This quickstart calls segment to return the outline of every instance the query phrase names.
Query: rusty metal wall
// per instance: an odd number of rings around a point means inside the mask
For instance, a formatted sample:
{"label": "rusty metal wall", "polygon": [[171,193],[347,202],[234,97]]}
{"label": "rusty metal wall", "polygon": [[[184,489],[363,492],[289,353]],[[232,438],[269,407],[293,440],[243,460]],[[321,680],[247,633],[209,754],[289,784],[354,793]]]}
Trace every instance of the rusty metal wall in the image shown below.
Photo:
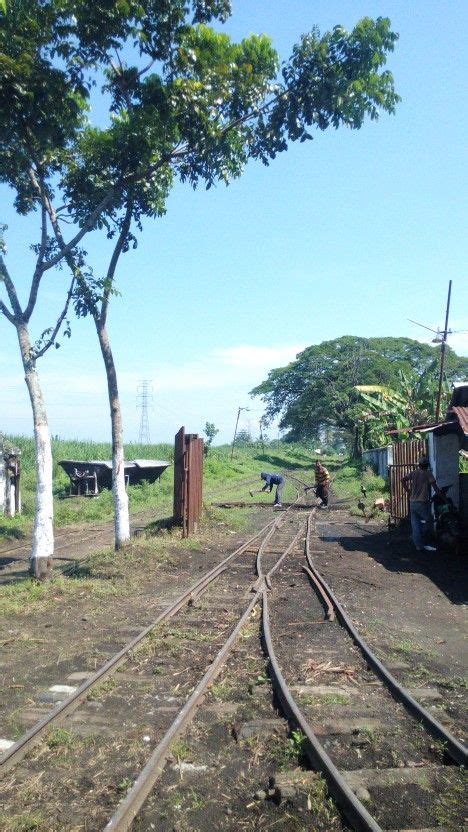
{"label": "rusty metal wall", "polygon": [[173,515],[174,521],[182,526],[183,537],[187,537],[197,529],[203,506],[203,462],[204,456],[203,452],[204,442],[197,434],[186,434],[185,429],[181,428],[175,438],[174,465],[174,492]]}
{"label": "rusty metal wall", "polygon": [[185,479],[185,428],[181,427],[175,437],[174,452],[174,484],[173,507],[173,518],[175,523],[182,524],[184,515]]}
{"label": "rusty metal wall", "polygon": [[417,465],[419,458],[428,455],[428,444],[427,439],[415,439],[393,444],[393,465]]}
{"label": "rusty metal wall", "polygon": [[409,497],[403,486],[401,480],[406,475],[417,468],[419,457],[428,455],[428,443],[426,439],[421,440],[409,440],[405,442],[397,443],[393,444],[393,464],[388,466],[389,478],[390,500],[390,516],[397,520],[402,520],[409,516]]}

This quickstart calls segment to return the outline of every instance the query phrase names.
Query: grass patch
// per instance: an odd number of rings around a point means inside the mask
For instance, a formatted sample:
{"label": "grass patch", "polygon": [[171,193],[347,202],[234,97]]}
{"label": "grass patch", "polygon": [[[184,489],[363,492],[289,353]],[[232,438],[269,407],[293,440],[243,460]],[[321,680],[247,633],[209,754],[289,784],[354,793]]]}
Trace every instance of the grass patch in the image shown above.
{"label": "grass patch", "polygon": [[[337,499],[349,501],[350,514],[363,516],[361,510],[357,508],[357,501],[362,500],[366,507],[365,511],[367,516],[372,513],[374,501],[379,498],[387,498],[389,494],[387,484],[384,479],[374,474],[371,468],[363,466],[359,460],[346,460],[339,462],[331,461],[325,463],[332,476],[332,491]],[[386,519],[387,515],[379,510],[377,515]],[[361,486],[366,490],[365,497],[361,490]]]}
{"label": "grass patch", "polygon": [[15,817],[5,813],[0,813],[0,828],[6,832],[49,832],[50,828],[49,823],[41,812],[37,811],[32,813],[28,812]]}
{"label": "grass patch", "polygon": [[304,745],[305,737],[300,730],[293,730],[290,736],[286,739],[275,734],[270,737],[265,748],[265,753],[268,759],[281,771],[287,770],[293,767],[300,765],[304,757]]}
{"label": "grass patch", "polygon": [[109,580],[84,578],[71,576],[67,578],[63,577],[55,578],[49,582],[40,583],[31,578],[24,578],[0,587],[0,615],[25,615],[31,612],[42,611],[57,603],[62,604],[76,595],[87,595],[94,598],[103,598],[120,594],[116,584]]}
{"label": "grass patch", "polygon": [[183,738],[180,738],[171,745],[171,753],[174,758],[178,760],[184,761],[188,759],[191,755],[190,747],[187,741]]}
{"label": "grass patch", "polygon": [[[408,639],[402,639],[393,643],[392,648],[396,658],[400,655],[408,656],[409,657],[415,654],[429,658],[436,658],[438,654],[434,651],[426,650],[417,643]],[[421,670],[425,669],[423,665],[418,666]]]}
{"label": "grass patch", "polygon": [[461,690],[466,689],[467,685],[467,679],[464,677],[434,677],[433,680],[438,686],[446,689],[452,691]]}
{"label": "grass patch", "polygon": [[72,747],[74,743],[74,736],[68,731],[59,727],[54,727],[47,735],[45,741],[50,750],[57,749],[67,749]]}
{"label": "grass patch", "polygon": [[112,677],[99,684],[93,687],[87,695],[87,699],[91,701],[99,701],[105,697],[109,693],[117,687],[117,681]]}
{"label": "grass patch", "polygon": [[444,784],[444,788],[437,797],[435,807],[433,811],[435,820],[439,826],[445,827],[449,829],[461,829],[458,824],[461,820],[462,808],[465,797],[465,791],[464,784],[460,783],[451,783],[447,780]]}
{"label": "grass patch", "polygon": [[227,699],[232,695],[235,690],[235,686],[231,680],[226,678],[220,682],[212,685],[209,690],[212,696],[217,700],[222,701]]}

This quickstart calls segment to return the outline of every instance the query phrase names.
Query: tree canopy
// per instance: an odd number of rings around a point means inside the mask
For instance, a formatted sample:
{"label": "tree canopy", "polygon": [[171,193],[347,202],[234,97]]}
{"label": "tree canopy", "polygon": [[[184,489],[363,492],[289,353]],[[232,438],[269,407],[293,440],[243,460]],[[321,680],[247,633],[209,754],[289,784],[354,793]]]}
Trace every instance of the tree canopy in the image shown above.
{"label": "tree canopy", "polygon": [[[354,438],[357,424],[362,421],[365,408],[362,395],[355,388],[360,385],[380,385],[393,390],[401,390],[401,378],[413,379],[419,390],[425,385],[432,390],[438,375],[439,351],[435,348],[407,338],[366,338],[345,336],[308,347],[288,366],[272,370],[264,382],[251,391],[251,395],[261,396],[266,404],[266,418],[270,420],[280,415],[280,428],[289,431],[288,438],[295,440],[318,437],[325,428],[332,428],[348,439]],[[446,355],[445,375],[448,382],[468,378],[468,358],[459,357],[448,347]]]}
{"label": "tree canopy", "polygon": [[[74,251],[87,230],[104,227],[111,237],[118,232],[119,218],[131,199],[131,218],[139,224],[141,217],[162,214],[174,175],[196,186],[201,180],[207,188],[219,180],[227,182],[240,174],[249,156],[267,163],[291,141],[311,139],[310,128],[360,127],[366,115],[377,119],[379,110],[393,111],[397,100],[391,73],[382,69],[397,37],[386,18],[362,19],[350,33],[339,26],[322,35],[315,28],[294,47],[290,58],[282,67],[267,35],[251,35],[238,43],[207,25],[215,19],[223,22],[231,12],[228,0],[95,0],[8,0],[5,13],[0,13],[0,179],[15,188],[17,210],[24,214],[37,207],[41,188],[62,195],[62,215],[82,229],[70,241],[68,251]],[[108,110],[108,123],[93,123],[89,102],[95,86],[99,87]],[[58,261],[57,241],[51,237],[45,263],[48,269]]]}

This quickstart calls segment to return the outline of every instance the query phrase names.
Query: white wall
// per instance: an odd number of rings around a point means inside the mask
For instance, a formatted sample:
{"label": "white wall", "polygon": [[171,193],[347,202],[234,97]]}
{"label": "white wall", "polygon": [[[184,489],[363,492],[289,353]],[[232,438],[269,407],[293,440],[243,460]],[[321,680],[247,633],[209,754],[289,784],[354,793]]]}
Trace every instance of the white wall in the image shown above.
{"label": "white wall", "polygon": [[450,485],[454,486],[448,491],[448,496],[452,498],[456,506],[459,507],[459,438],[456,432],[443,435],[436,436],[432,433],[429,434],[429,455],[432,471],[439,487]]}

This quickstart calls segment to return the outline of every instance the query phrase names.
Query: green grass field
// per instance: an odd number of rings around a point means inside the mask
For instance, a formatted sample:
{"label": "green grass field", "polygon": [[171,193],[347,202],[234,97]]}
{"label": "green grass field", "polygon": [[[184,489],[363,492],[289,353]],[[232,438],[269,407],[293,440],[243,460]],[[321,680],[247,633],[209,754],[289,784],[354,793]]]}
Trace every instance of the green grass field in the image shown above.
{"label": "green grass field", "polygon": [[[313,467],[314,457],[305,446],[276,443],[262,447],[256,446],[244,446],[236,448],[232,461],[230,446],[213,447],[204,462],[204,503],[224,501],[250,500],[249,490],[261,488],[260,472],[264,470],[290,473],[307,483],[313,483]],[[111,459],[111,448],[109,444],[53,438],[52,443],[54,466],[54,491],[55,523],[57,527],[89,522],[105,521],[112,519],[112,493],[104,489],[97,498],[69,498],[69,479],[57,462],[61,459]],[[22,451],[22,492],[23,514],[14,518],[0,518],[0,537],[22,537],[28,534],[33,522],[35,478],[33,438],[9,437],[10,441]],[[368,500],[382,494],[385,488],[383,481],[367,472],[362,472],[359,464],[339,457],[328,457],[323,459],[333,477],[333,489],[338,499],[350,498],[350,506],[354,507],[360,495],[360,484],[364,479],[368,492]],[[173,471],[172,464],[158,482],[153,484],[144,483],[129,487],[130,511],[136,512],[151,508],[160,516],[170,516],[172,512]],[[164,459],[173,463],[173,446],[166,444],[143,446],[128,443],[125,448],[125,459],[142,458]],[[293,481],[287,480],[283,497],[285,502],[295,498],[296,486]],[[272,494],[255,494],[255,499],[271,503]]]}

